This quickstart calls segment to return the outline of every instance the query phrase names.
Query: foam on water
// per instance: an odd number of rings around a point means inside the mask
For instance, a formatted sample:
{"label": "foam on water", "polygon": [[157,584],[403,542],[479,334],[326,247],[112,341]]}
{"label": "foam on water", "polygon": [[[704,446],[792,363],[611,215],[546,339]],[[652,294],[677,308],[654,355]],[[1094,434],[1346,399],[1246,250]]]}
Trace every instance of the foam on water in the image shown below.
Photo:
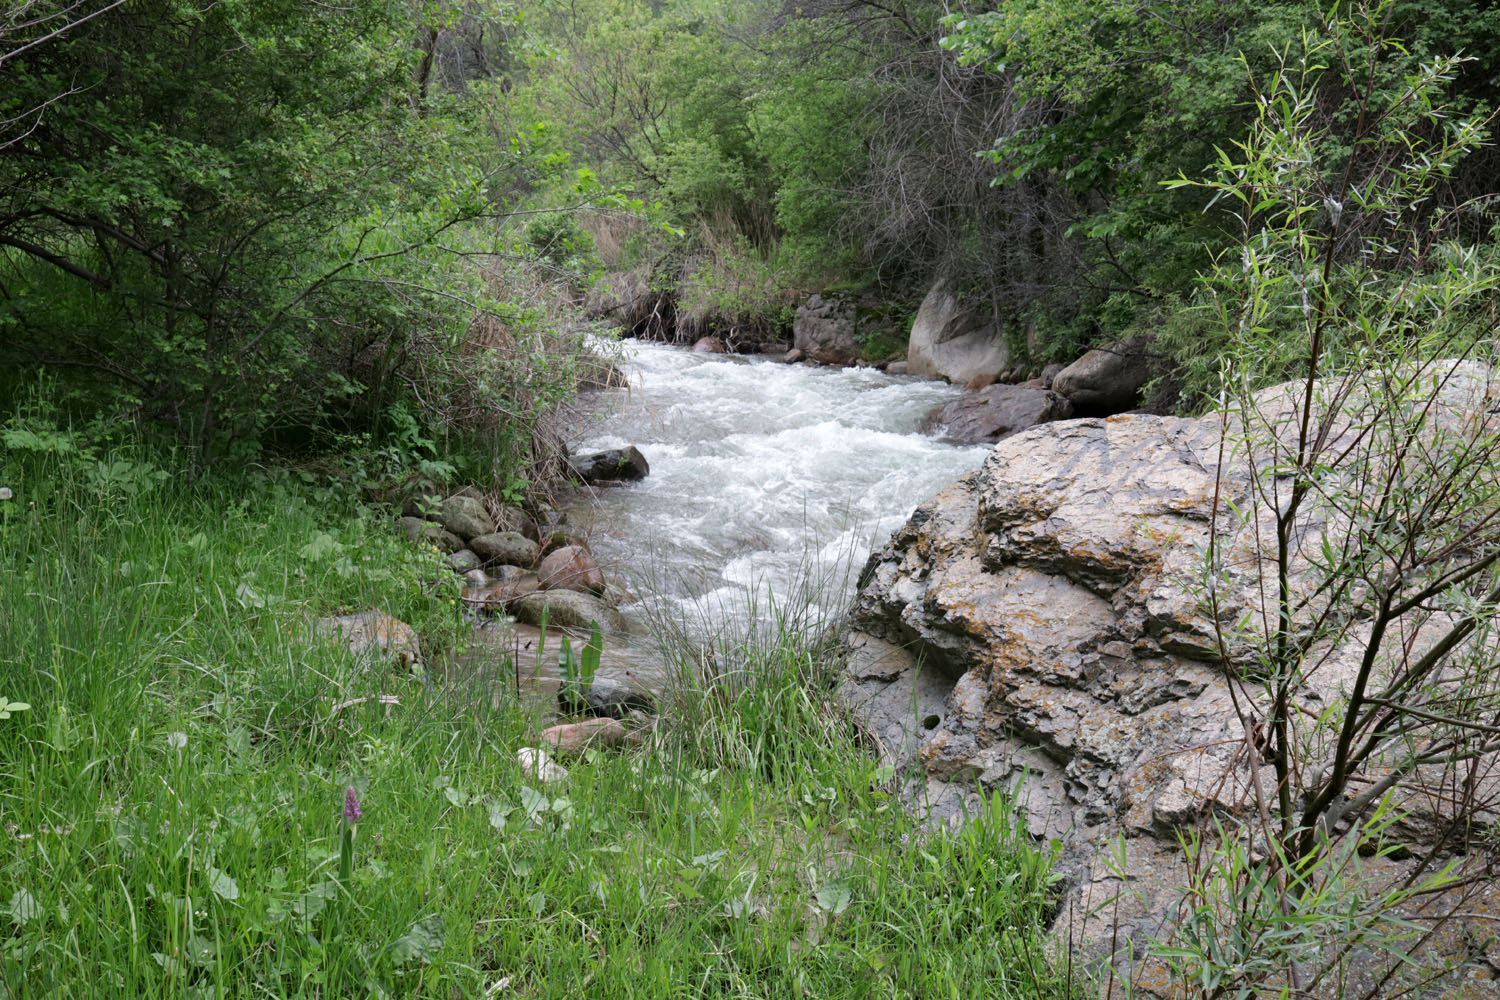
{"label": "foam on water", "polygon": [[[605,572],[663,613],[679,607],[691,618],[707,603],[719,614],[745,614],[753,604],[748,592],[767,589],[780,600],[817,580],[820,603],[828,609],[847,600],[853,587],[847,576],[923,501],[983,462],[988,446],[954,446],[919,433],[924,416],[934,407],[958,397],[960,390],[942,383],[886,375],[876,370],[820,368],[732,356],[694,354],[680,349],[632,341],[623,346],[631,389],[597,394],[595,410],[574,432],[574,451],[588,452],[634,444],[647,456],[652,474],[639,484],[604,490],[569,507],[570,520],[586,532]],[[640,620],[645,609],[626,606],[627,616]]]}

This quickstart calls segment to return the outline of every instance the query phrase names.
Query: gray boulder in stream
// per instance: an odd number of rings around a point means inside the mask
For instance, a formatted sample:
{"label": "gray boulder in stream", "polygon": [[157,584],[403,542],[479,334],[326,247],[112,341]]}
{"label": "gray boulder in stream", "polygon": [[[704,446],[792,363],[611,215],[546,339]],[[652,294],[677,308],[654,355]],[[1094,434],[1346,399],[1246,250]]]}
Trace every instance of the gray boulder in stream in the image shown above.
{"label": "gray boulder in stream", "polygon": [[591,623],[597,621],[604,631],[625,632],[628,628],[626,621],[619,611],[602,600],[591,595],[569,590],[551,590],[529,594],[516,600],[511,611],[520,622],[535,625],[540,624],[543,612],[547,613],[549,625],[586,631],[590,628]]}
{"label": "gray boulder in stream", "polygon": [[1038,424],[1066,418],[1072,415],[1072,405],[1060,395],[1038,388],[1001,384],[988,386],[933,411],[931,418],[941,425],[946,436],[962,444],[994,442]]}
{"label": "gray boulder in stream", "polygon": [[470,541],[470,547],[486,565],[500,564],[527,568],[535,564],[539,553],[539,545],[518,532],[502,531],[474,537]]}
{"label": "gray boulder in stream", "polygon": [[1001,327],[981,309],[960,302],[955,292],[944,279],[934,284],[921,304],[910,334],[906,370],[910,374],[943,378],[962,385],[978,377],[998,375],[1010,366],[1009,354]]}
{"label": "gray boulder in stream", "polygon": [[859,345],[855,339],[855,305],[852,299],[831,294],[827,296],[815,294],[796,310],[793,327],[794,349],[822,364],[841,365],[853,363],[860,355]]}
{"label": "gray boulder in stream", "polygon": [[621,449],[615,449],[584,455],[571,457],[568,461],[571,468],[582,482],[589,484],[614,481],[635,481],[645,478],[649,473],[649,464],[640,451],[634,445]]}

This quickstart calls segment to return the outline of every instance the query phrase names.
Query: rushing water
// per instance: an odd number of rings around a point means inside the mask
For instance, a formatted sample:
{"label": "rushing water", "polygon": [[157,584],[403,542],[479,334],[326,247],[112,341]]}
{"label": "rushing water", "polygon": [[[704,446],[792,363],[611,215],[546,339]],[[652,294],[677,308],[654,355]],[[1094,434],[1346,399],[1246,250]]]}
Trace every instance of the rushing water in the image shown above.
{"label": "rushing water", "polygon": [[927,412],[960,395],[954,386],[866,369],[790,365],[763,358],[689,353],[683,349],[632,341],[623,346],[630,388],[595,395],[592,413],[575,432],[577,452],[588,452],[634,444],[648,458],[652,473],[638,484],[597,490],[569,506],[569,522],[585,533],[607,576],[623,583],[641,602],[622,609],[637,622],[647,615],[696,622],[766,610],[768,593],[783,607],[811,599],[828,613],[852,595],[852,575],[909,515],[914,506],[981,464],[989,448],[948,444],[919,431]]}
{"label": "rushing water", "polygon": [[[729,624],[767,625],[771,603],[803,626],[840,611],[852,595],[853,577],[871,550],[880,547],[916,505],[983,463],[988,446],[956,446],[920,432],[926,414],[961,391],[943,383],[887,375],[876,370],[789,365],[763,358],[700,354],[631,340],[622,346],[630,389],[590,394],[573,434],[576,453],[635,444],[649,460],[651,474],[638,484],[581,491],[565,508],[569,528],[584,535],[609,580],[637,598],[622,605],[635,635],[607,637],[600,675],[659,693],[668,682],[661,659],[645,636],[658,625],[701,639]],[[557,631],[550,631],[544,649],[535,628],[486,628],[456,666],[505,686],[494,668],[504,664],[518,689],[544,712],[552,710],[559,681]]]}

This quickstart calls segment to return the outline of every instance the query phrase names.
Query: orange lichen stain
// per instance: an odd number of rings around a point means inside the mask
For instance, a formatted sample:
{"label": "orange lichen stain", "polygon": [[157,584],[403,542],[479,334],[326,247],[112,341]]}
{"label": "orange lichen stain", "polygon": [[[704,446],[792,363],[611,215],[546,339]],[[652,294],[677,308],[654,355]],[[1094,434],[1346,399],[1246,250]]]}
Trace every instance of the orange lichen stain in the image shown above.
{"label": "orange lichen stain", "polygon": [[355,655],[377,651],[394,656],[404,665],[410,665],[420,659],[417,635],[410,626],[386,614],[379,612],[368,615],[335,620],[333,624],[340,637]]}

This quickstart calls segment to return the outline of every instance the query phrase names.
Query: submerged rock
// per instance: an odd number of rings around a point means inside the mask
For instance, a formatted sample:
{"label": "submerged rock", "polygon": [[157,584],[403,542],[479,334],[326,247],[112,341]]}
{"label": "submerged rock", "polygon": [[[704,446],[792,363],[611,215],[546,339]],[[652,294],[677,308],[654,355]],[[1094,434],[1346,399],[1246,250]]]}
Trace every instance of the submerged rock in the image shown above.
{"label": "submerged rock", "polygon": [[649,473],[649,465],[646,459],[634,445],[624,448],[571,457],[568,461],[570,467],[582,482],[589,484],[611,481],[630,481],[644,479]]}

